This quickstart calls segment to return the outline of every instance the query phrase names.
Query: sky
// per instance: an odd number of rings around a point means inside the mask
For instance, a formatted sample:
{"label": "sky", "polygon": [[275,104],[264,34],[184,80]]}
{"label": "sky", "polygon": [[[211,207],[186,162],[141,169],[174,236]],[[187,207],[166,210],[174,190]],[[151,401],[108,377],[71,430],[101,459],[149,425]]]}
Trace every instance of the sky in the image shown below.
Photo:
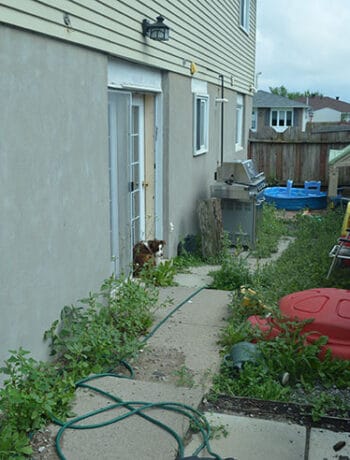
{"label": "sky", "polygon": [[269,91],[269,87],[285,86],[288,91],[318,91],[325,96],[333,97],[350,103],[350,0],[257,0],[257,44],[256,67],[258,89]]}

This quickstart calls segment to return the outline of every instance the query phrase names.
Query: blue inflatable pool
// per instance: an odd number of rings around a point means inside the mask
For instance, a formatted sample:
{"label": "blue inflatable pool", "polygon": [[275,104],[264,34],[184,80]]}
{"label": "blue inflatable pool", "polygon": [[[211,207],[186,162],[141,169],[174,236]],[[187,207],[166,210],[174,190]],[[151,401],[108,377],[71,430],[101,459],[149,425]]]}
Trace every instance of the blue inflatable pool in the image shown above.
{"label": "blue inflatable pool", "polygon": [[312,181],[306,181],[303,188],[298,188],[292,187],[292,181],[289,180],[286,187],[269,187],[265,188],[263,194],[266,202],[274,204],[276,208],[288,210],[297,210],[308,209],[312,210],[323,209],[327,207],[327,194],[320,191],[320,182]]}

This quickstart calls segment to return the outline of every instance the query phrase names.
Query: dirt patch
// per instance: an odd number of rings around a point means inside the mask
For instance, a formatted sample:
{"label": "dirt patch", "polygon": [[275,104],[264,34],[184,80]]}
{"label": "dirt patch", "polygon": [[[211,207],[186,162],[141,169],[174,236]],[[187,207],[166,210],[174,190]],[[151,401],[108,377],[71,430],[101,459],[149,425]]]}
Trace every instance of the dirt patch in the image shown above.
{"label": "dirt patch", "polygon": [[52,425],[36,432],[32,439],[31,444],[34,452],[32,456],[32,460],[59,460],[59,456],[57,454],[55,446],[55,437],[59,428],[59,427]]}
{"label": "dirt patch", "polygon": [[252,398],[221,396],[214,402],[210,402],[204,399],[200,408],[204,413],[209,411],[234,415],[242,415],[256,418],[271,419],[283,422],[294,423],[308,427],[314,427],[327,429],[340,432],[349,430],[350,423],[350,419],[345,417],[343,413],[334,412],[327,416],[323,417],[318,421],[312,420],[311,413],[311,407],[306,405],[300,404],[261,400]]}
{"label": "dirt patch", "polygon": [[[134,371],[134,380],[171,383],[177,385],[181,384],[178,373],[179,369],[184,369],[185,365],[185,356],[183,352],[181,352],[174,348],[167,349],[152,347],[146,347],[136,358],[132,359],[129,363],[132,367]],[[119,367],[114,370],[118,373],[125,373],[122,368]]]}

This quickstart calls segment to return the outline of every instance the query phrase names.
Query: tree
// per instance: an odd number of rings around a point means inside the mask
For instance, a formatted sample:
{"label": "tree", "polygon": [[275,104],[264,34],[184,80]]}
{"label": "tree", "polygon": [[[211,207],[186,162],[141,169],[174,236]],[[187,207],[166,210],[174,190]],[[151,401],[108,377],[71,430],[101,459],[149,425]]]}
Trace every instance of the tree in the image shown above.
{"label": "tree", "polygon": [[318,91],[313,91],[307,90],[303,92],[289,92],[285,86],[281,85],[280,87],[269,87],[271,93],[277,95],[290,98],[291,99],[295,99],[305,97],[323,97],[323,94]]}

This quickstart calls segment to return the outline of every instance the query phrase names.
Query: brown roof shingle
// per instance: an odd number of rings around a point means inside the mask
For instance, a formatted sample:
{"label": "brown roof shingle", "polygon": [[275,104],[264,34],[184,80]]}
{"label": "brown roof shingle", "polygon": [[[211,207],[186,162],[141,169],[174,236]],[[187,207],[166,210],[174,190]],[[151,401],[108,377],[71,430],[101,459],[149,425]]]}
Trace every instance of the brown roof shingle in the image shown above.
{"label": "brown roof shingle", "polygon": [[298,102],[303,102],[309,105],[314,111],[319,110],[325,108],[330,108],[337,111],[342,113],[346,112],[346,113],[350,112],[350,104],[341,100],[329,97],[323,96],[317,96],[311,97],[306,98],[306,97],[297,98]]}

